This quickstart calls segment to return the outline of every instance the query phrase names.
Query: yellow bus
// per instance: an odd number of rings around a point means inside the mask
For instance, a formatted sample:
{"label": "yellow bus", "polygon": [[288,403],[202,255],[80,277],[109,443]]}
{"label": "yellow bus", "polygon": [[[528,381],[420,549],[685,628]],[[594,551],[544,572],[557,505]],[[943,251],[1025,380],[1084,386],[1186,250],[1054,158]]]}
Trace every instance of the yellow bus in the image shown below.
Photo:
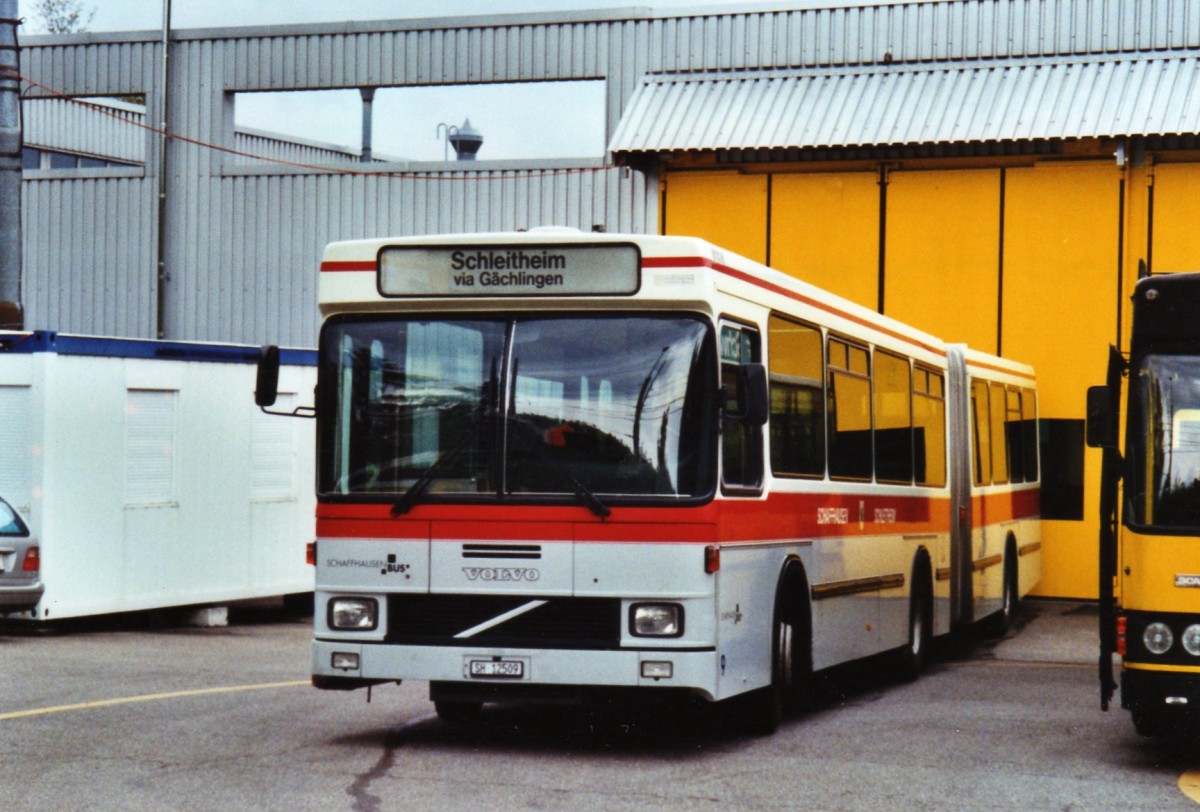
{"label": "yellow bus", "polygon": [[[1129,711],[1139,734],[1158,735],[1195,727],[1200,717],[1200,323],[1200,274],[1172,274],[1142,278],[1135,287],[1129,361],[1111,350],[1107,385],[1088,390],[1088,445],[1103,448],[1100,557],[1100,677],[1105,711],[1119,683],[1114,675],[1113,655],[1120,655],[1120,705]],[[1117,443],[1124,418],[1124,454]]]}
{"label": "yellow bus", "polygon": [[1041,575],[1036,377],[1030,367],[941,340],[698,239],[537,229],[526,232],[359,240],[328,245],[320,271],[321,331],[317,390],[318,454],[313,682],[334,691],[404,680],[428,681],[438,715],[459,722],[474,719],[487,701],[584,699],[598,694],[683,692],[715,701],[743,698],[754,729],[772,730],[785,709],[803,704],[812,672],[873,655],[890,655],[906,676],[920,672],[932,639],[992,617],[1001,626]]}

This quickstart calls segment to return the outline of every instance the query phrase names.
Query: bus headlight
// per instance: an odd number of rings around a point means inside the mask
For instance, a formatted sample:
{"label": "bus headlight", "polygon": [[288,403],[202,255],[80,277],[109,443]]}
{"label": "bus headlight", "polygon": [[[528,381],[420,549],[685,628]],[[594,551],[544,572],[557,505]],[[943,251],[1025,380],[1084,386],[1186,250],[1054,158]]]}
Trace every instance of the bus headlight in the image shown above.
{"label": "bus headlight", "polygon": [[630,631],[634,636],[645,637],[680,637],[683,633],[683,608],[680,604],[666,603],[644,603],[632,605],[630,611]]}
{"label": "bus headlight", "polygon": [[1158,655],[1164,654],[1173,646],[1174,636],[1171,630],[1164,622],[1154,622],[1147,626],[1143,634],[1143,642],[1147,650],[1153,654]]}
{"label": "bus headlight", "polygon": [[1185,629],[1181,639],[1182,646],[1190,655],[1200,657],[1200,624],[1192,624]]}
{"label": "bus headlight", "polygon": [[378,604],[376,600],[371,598],[333,598],[328,605],[328,624],[331,629],[359,631],[371,631],[377,627],[378,617]]}

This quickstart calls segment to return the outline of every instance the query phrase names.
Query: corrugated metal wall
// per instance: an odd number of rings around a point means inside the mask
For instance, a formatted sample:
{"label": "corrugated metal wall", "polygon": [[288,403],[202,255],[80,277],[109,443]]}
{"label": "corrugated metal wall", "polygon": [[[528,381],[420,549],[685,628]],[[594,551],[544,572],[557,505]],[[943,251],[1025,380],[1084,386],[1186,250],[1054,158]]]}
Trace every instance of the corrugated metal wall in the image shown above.
{"label": "corrugated metal wall", "polygon": [[[142,106],[105,98],[94,98],[83,104],[64,99],[23,99],[21,110],[24,145],[31,147],[91,156],[133,164],[145,164],[147,152],[146,116]],[[296,139],[283,140],[280,136],[265,132],[239,129],[235,134],[233,149],[240,153],[237,160],[267,166],[274,160],[311,165],[324,165],[337,161],[357,163],[359,153],[344,148]]]}
{"label": "corrugated metal wall", "polygon": [[155,188],[142,177],[28,180],[23,184],[22,221],[24,234],[23,279],[27,328],[48,329],[85,334],[152,337],[155,333]]}
{"label": "corrugated metal wall", "polygon": [[[1200,0],[974,0],[802,11],[772,10],[684,17],[613,11],[585,16],[577,13],[176,32],[172,48],[171,130],[199,141],[233,146],[231,94],[238,91],[600,78],[608,81],[607,134],[611,136],[631,95],[646,72],[865,64],[1115,53],[1200,47]],[[657,226],[657,179],[620,168],[565,166],[558,172],[532,161],[527,168],[472,166],[473,171],[369,176],[249,167],[228,154],[175,140],[169,151],[170,194],[165,329],[170,338],[311,345],[316,338],[315,267],[325,241],[371,235],[499,229],[555,224],[648,232]],[[89,333],[153,337],[156,329],[155,136],[146,133],[146,176],[42,179],[25,183],[26,309],[28,326]],[[77,95],[146,95],[149,121],[159,121],[160,45],[145,33],[24,38],[20,64],[25,75],[61,93]]]}
{"label": "corrugated metal wall", "polygon": [[137,126],[130,126],[131,122],[144,123],[144,115],[139,107],[107,101],[84,105],[61,99],[25,99],[21,105],[21,111],[24,141],[27,145],[141,164],[144,160],[145,132]]}

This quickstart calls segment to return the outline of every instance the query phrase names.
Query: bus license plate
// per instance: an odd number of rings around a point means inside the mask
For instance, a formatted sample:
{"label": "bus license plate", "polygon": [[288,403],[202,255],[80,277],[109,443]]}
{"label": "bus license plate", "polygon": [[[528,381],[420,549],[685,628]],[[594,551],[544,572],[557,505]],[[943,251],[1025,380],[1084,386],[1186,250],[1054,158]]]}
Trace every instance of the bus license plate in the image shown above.
{"label": "bus license plate", "polygon": [[487,660],[473,659],[468,661],[467,676],[472,678],[517,679],[523,679],[525,675],[525,662],[518,660]]}

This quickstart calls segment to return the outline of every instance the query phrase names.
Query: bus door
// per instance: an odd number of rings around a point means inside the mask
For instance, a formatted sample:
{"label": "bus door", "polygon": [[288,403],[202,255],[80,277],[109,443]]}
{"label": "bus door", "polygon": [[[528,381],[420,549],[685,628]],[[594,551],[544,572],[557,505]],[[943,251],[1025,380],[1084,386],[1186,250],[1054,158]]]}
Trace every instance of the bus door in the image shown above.
{"label": "bus door", "polygon": [[970,396],[963,346],[947,346],[949,389],[949,449],[951,514],[950,543],[950,627],[952,631],[967,627],[974,619],[971,487],[973,476],[972,465]]}

